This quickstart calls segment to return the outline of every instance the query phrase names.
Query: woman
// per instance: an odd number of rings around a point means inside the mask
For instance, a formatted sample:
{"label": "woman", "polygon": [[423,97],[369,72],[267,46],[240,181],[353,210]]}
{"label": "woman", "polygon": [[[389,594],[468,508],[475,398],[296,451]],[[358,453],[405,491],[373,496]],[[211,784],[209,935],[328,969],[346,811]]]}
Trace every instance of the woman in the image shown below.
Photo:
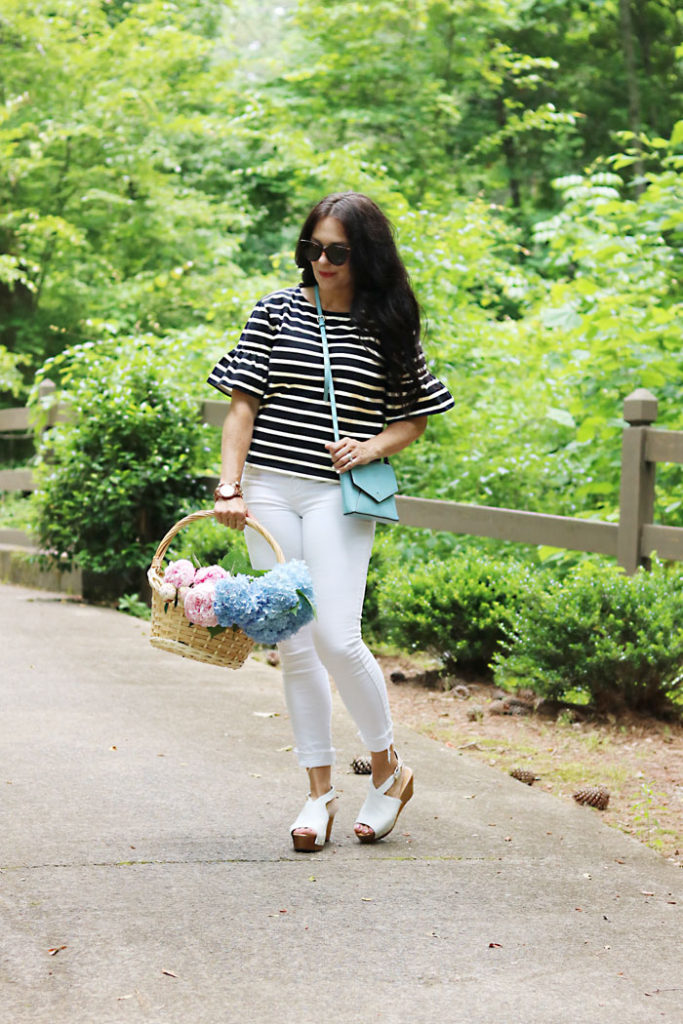
{"label": "woman", "polygon": [[[332,747],[330,673],[371,754],[372,778],[369,793],[353,829],[361,842],[372,842],[387,836],[413,792],[412,772],[396,754],[384,676],[361,638],[361,614],[375,523],[342,515],[340,476],[351,468],[399,452],[424,432],[428,415],[452,408],[451,394],[427,371],[419,339],[419,310],[385,216],[369,197],[351,192],[327,196],[316,205],[304,223],[296,249],[296,264],[303,270],[301,285],[272,293],[257,304],[236,347],[213,370],[208,381],[233,399],[223,428],[221,481],[215,495],[216,520],[233,529],[244,529],[247,508],[277,539],[287,559],[304,559],[312,575],[317,619],[279,645],[286,700],[293,727],[299,763],[308,771],[309,797],[290,831],[295,850],[320,851],[329,837],[337,805],[331,775],[336,752]],[[323,395],[323,349],[316,307],[316,285],[323,306],[339,419],[340,439],[335,442],[329,403]],[[256,531],[248,531],[247,544],[254,569],[272,568],[273,553]]]}

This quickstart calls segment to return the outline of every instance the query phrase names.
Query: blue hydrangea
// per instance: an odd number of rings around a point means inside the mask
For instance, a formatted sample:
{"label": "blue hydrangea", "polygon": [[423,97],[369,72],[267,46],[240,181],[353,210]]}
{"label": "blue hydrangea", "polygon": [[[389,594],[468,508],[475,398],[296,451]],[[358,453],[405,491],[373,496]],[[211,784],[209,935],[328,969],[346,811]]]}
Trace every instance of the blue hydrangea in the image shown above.
{"label": "blue hydrangea", "polygon": [[236,625],[257,642],[272,645],[296,632],[314,617],[312,581],[306,564],[298,559],[284,564],[279,564],[272,570],[257,579],[242,575],[218,581],[215,589],[214,610],[219,624],[226,626]]}
{"label": "blue hydrangea", "polygon": [[251,588],[252,578],[244,574],[240,574],[235,576],[227,577],[216,582],[214,593],[214,611],[219,625],[226,627],[236,625],[241,628],[241,622],[255,611],[255,603]]}

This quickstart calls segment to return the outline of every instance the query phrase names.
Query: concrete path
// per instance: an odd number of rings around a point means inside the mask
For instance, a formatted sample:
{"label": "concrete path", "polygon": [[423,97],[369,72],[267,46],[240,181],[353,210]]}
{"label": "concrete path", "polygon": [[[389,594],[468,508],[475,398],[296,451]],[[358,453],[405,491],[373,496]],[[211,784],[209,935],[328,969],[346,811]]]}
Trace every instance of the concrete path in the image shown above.
{"label": "concrete path", "polygon": [[641,1024],[683,1021],[683,877],[679,869],[623,835],[602,825],[597,811],[560,802],[404,728],[398,730],[398,748],[416,771],[416,794],[391,836],[375,846],[360,846],[351,827],[368,783],[345,767],[362,750],[343,708],[335,707],[341,800],[332,843],[319,855],[294,854],[287,833],[305,795],[305,779],[295,764],[277,670],[252,660],[239,672],[208,667],[152,649],[145,624],[121,614],[17,587],[0,587],[1,658],[0,711],[0,1024],[297,1024],[382,1022],[386,1024]]}

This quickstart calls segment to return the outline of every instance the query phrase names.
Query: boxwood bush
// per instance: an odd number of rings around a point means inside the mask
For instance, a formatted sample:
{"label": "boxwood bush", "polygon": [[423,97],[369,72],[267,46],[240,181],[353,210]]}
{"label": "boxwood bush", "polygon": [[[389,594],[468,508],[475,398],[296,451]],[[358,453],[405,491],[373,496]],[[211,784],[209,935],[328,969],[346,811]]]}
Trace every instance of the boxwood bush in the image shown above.
{"label": "boxwood bush", "polygon": [[555,699],[578,693],[602,712],[618,713],[625,709],[659,715],[680,714],[683,695],[683,570],[655,562],[650,572],[642,569],[630,578],[611,563],[587,561],[578,566],[562,581],[548,577],[543,588],[529,589],[523,602],[516,609],[505,646],[495,654],[495,680],[502,684],[531,686],[539,693]]}
{"label": "boxwood bush", "polygon": [[121,347],[85,345],[59,356],[48,368],[52,373],[62,370],[61,388],[55,397],[72,405],[72,419],[42,434],[37,455],[38,488],[35,497],[37,535],[47,558],[64,569],[75,565],[94,573],[120,574],[122,588],[136,583],[149,563],[159,540],[182,514],[207,503],[207,495],[197,473],[205,454],[207,431],[199,421],[198,406],[170,376],[158,352],[144,338]]}
{"label": "boxwood bush", "polygon": [[516,612],[527,599],[529,591],[538,588],[543,575],[527,564],[511,559],[484,557],[480,553],[465,551],[443,560],[432,559],[416,565],[395,567],[376,583],[377,617],[374,633],[383,630],[387,639],[403,649],[430,653],[440,661],[446,674],[456,672],[490,676],[493,655],[511,627]]}

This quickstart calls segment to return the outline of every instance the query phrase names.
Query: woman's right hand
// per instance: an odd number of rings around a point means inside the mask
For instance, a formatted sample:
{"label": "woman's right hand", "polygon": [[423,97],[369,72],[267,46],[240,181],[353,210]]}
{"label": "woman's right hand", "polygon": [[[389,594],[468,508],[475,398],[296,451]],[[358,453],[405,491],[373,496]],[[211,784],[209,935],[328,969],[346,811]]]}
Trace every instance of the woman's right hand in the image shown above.
{"label": "woman's right hand", "polygon": [[245,522],[248,512],[247,507],[243,499],[239,497],[217,500],[214,505],[214,511],[215,519],[223,525],[229,528],[243,531],[245,527]]}

